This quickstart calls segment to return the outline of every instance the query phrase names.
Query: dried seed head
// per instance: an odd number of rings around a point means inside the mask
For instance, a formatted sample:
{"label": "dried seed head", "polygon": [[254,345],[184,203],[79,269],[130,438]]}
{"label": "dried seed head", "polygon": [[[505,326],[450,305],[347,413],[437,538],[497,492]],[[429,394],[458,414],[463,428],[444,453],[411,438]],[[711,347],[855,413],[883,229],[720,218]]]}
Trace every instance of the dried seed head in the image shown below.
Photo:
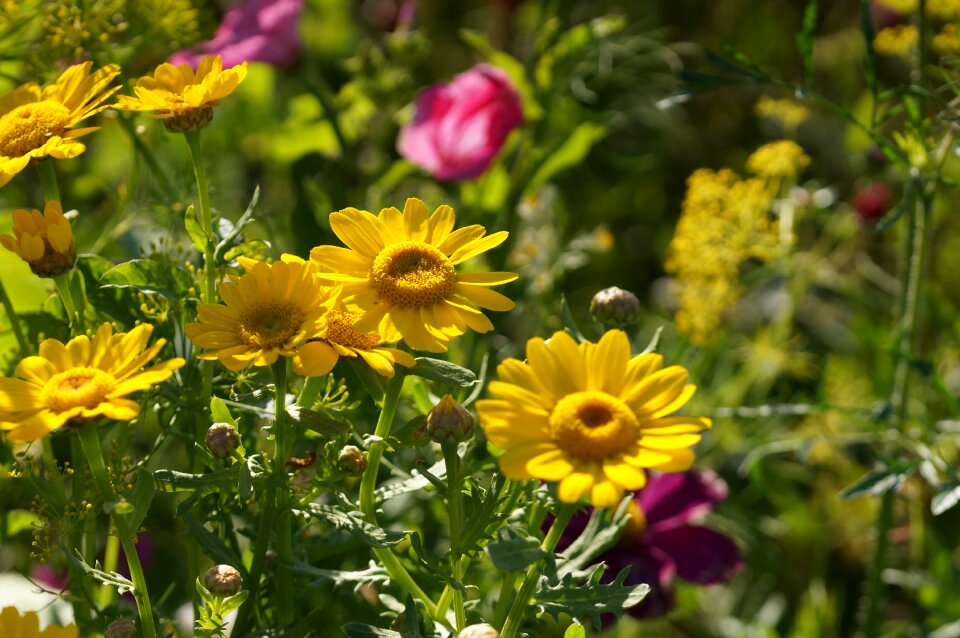
{"label": "dried seed head", "polygon": [[240,444],[240,438],[236,429],[232,424],[226,423],[215,423],[208,430],[205,437],[205,441],[209,450],[215,457],[223,459],[230,457]]}
{"label": "dried seed head", "polygon": [[242,584],[242,580],[240,572],[235,568],[229,565],[217,565],[207,570],[203,576],[202,582],[208,591],[217,596],[226,597],[235,595],[240,591]]}
{"label": "dried seed head", "polygon": [[467,440],[471,437],[474,431],[475,421],[473,415],[449,395],[445,395],[441,400],[428,414],[426,418],[426,432],[432,440],[439,443],[456,442]]}
{"label": "dried seed head", "polygon": [[641,307],[639,299],[631,292],[615,287],[610,287],[596,293],[590,302],[590,311],[593,319],[605,325],[616,328],[632,325],[639,320]]}

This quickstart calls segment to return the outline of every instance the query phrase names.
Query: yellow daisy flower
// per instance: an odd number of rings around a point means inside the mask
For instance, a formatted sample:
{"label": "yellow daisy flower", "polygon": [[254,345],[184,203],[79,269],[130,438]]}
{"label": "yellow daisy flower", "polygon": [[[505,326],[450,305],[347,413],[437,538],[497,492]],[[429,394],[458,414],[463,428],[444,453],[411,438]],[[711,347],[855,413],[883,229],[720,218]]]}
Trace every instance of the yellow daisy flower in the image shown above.
{"label": "yellow daisy flower", "polygon": [[202,360],[218,360],[231,371],[237,371],[252,363],[257,366],[271,366],[280,355],[292,357],[294,371],[304,376],[320,376],[327,373],[337,361],[337,355],[324,345],[307,340],[322,338],[326,327],[325,315],[333,302],[333,289],[318,278],[316,264],[285,254],[283,259],[271,264],[249,260],[242,262],[247,271],[244,275],[224,281],[218,289],[224,304],[201,304],[198,309],[198,323],[189,323],[184,330],[194,344],[210,351],[197,355]]}
{"label": "yellow daisy flower", "polygon": [[383,346],[381,344],[400,340],[399,334],[387,339],[375,331],[362,333],[357,331],[354,326],[361,314],[346,311],[341,306],[329,311],[326,317],[326,326],[322,340],[306,344],[311,348],[325,348],[328,352],[325,356],[358,358],[358,356],[380,375],[391,378],[395,375],[394,365],[398,364],[408,367],[416,366],[415,358],[405,351]]}
{"label": "yellow daisy flower", "polygon": [[206,56],[199,64],[196,71],[186,64],[175,66],[169,63],[162,63],[152,75],[139,78],[134,88],[137,97],[119,95],[115,109],[154,112],[151,116],[162,120],[169,131],[182,132],[203,128],[209,124],[213,116],[212,107],[218,105],[220,100],[230,95],[245,78],[247,70],[246,62],[229,69],[223,70],[221,56]]}
{"label": "yellow daisy flower", "polygon": [[94,131],[99,127],[73,128],[76,124],[108,107],[103,104],[120,87],[106,88],[119,73],[119,66],[111,64],[90,74],[92,63],[88,61],[65,70],[54,84],[42,88],[32,81],[0,97],[0,186],[4,185],[15,175],[20,172],[35,158],[39,159],[48,156],[60,159],[76,157],[85,150],[85,145],[75,139]]}
{"label": "yellow daisy flower", "polygon": [[361,315],[354,328],[361,333],[377,331],[385,338],[398,333],[411,348],[435,352],[446,351],[448,340],[464,333],[468,327],[482,333],[493,329],[492,323],[474,304],[488,310],[507,311],[514,307],[514,302],[489,288],[516,280],[518,274],[506,272],[457,272],[455,266],[501,244],[509,236],[505,230],[487,236],[483,226],[472,225],[454,231],[455,214],[450,206],[441,205],[431,215],[423,201],[410,197],[402,212],[393,207],[383,209],[378,216],[351,207],[330,215],[332,230],[349,248],[322,246],[312,249],[311,259],[333,272],[320,275],[343,284],[344,302],[348,309]]}
{"label": "yellow daisy flower", "polygon": [[142,370],[143,366],[157,355],[165,343],[165,339],[158,339],[152,346],[146,347],[154,326],[140,325],[125,333],[114,333],[110,323],[103,323],[92,340],[84,335],[73,338],[66,345],[55,339],[48,339],[40,344],[39,355],[22,359],[15,370],[21,379],[0,378],[0,430],[8,430],[7,439],[15,441],[28,441],[37,439],[75,419],[87,419],[99,416],[125,421],[135,418],[140,412],[139,403],[122,397],[134,392],[147,389],[165,380],[186,362],[181,358],[175,358]]}
{"label": "yellow daisy flower", "polygon": [[78,627],[73,624],[66,626],[49,625],[42,632],[40,629],[39,618],[36,612],[26,612],[22,617],[16,607],[4,607],[0,613],[0,636],[7,638],[78,638]]}
{"label": "yellow daisy flower", "polygon": [[56,201],[51,201],[46,203],[43,214],[38,210],[29,211],[24,209],[18,209],[13,212],[13,224],[14,236],[0,235],[0,244],[18,255],[27,262],[34,273],[42,277],[53,277],[73,268],[76,256],[70,222],[63,216],[61,204]]}
{"label": "yellow daisy flower", "polygon": [[690,447],[701,439],[700,432],[712,426],[709,418],[672,415],[692,397],[696,386],[686,384],[688,373],[681,365],[664,368],[662,356],[651,353],[632,356],[626,334],[615,329],[606,333],[597,344],[586,342],[578,344],[565,332],[556,332],[548,342],[536,337],[527,342],[526,362],[508,358],[497,369],[499,380],[490,383],[489,390],[495,399],[477,401],[477,408],[488,442],[507,451],[499,460],[501,470],[509,478],[557,481],[560,500],[571,504],[588,497],[595,507],[617,506],[625,491],[644,487],[646,469],[675,473],[689,468],[695,457]]}

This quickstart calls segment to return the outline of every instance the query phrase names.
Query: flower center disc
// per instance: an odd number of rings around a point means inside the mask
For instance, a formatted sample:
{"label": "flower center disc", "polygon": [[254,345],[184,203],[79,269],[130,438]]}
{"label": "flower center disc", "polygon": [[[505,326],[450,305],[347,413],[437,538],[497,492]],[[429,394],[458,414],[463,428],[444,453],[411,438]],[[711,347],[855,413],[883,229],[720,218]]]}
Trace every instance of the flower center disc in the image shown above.
{"label": "flower center disc", "polygon": [[0,117],[0,156],[9,157],[18,157],[40,147],[52,136],[62,135],[70,120],[70,111],[63,105],[50,99],[23,105]]}
{"label": "flower center disc", "polygon": [[455,270],[446,255],[431,245],[415,241],[405,241],[389,246],[381,251],[374,260],[370,273],[370,279],[372,286],[382,298],[394,305],[407,308],[416,308],[427,307],[440,303],[452,294],[457,283]]}
{"label": "flower center disc", "polygon": [[549,419],[551,436],[558,446],[573,457],[587,461],[599,461],[626,450],[637,440],[638,422],[632,411],[621,400],[602,392],[589,391],[574,393],[566,396],[555,405]]}
{"label": "flower center disc", "polygon": [[43,402],[52,412],[63,412],[78,407],[93,408],[100,404],[113,389],[116,383],[113,376],[99,369],[84,367],[79,367],[53,375],[43,388],[42,397]]}
{"label": "flower center disc", "polygon": [[345,347],[363,350],[371,350],[379,344],[379,335],[375,332],[365,334],[357,332],[352,326],[360,316],[360,314],[341,311],[330,311],[327,315],[327,333],[325,338],[329,341]]}
{"label": "flower center disc", "polygon": [[270,304],[251,308],[241,319],[239,325],[239,337],[245,344],[264,349],[270,349],[280,347],[287,343],[298,331],[303,319],[301,311],[294,306],[282,304]]}

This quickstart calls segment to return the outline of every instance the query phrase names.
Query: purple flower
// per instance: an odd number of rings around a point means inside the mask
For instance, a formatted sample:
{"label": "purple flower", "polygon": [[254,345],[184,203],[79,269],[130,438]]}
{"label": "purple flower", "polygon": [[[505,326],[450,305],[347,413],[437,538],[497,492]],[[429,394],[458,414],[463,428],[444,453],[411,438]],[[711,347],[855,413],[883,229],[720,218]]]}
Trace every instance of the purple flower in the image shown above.
{"label": "purple flower", "polygon": [[505,73],[495,66],[480,64],[458,75],[449,83],[436,84],[426,89],[416,98],[414,120],[402,128],[398,142],[398,150],[403,157],[423,168],[439,180],[460,180],[476,178],[487,170],[511,131],[523,123],[522,104],[518,93]]}
{"label": "purple flower", "polygon": [[188,64],[195,69],[205,55],[221,55],[224,69],[230,68],[244,62],[263,62],[277,66],[287,66],[293,64],[299,55],[300,45],[297,23],[304,6],[304,0],[244,0],[229,8],[211,40],[198,43],[171,56],[169,62],[175,65]]}
{"label": "purple flower", "polygon": [[[608,565],[601,582],[611,582],[624,567],[631,566],[625,584],[649,584],[652,590],[641,603],[627,611],[633,617],[646,618],[665,615],[674,605],[672,583],[675,577],[698,584],[711,585],[729,581],[742,566],[739,549],[729,537],[703,526],[689,524],[691,520],[704,515],[727,496],[727,487],[723,480],[712,471],[692,471],[681,473],[651,475],[645,487],[637,493],[629,507],[631,518],[617,544],[598,558]],[[569,545],[583,529],[589,517],[589,512],[582,512],[572,520],[560,543],[561,550]]]}

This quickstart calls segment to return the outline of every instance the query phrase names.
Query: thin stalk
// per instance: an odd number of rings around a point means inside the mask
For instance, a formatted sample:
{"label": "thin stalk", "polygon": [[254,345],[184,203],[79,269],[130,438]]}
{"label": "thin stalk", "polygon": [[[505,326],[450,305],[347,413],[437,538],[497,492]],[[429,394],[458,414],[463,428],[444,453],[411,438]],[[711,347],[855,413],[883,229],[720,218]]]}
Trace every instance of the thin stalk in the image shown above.
{"label": "thin stalk", "polygon": [[215,291],[216,274],[214,248],[214,235],[212,223],[212,212],[209,201],[209,192],[207,178],[201,152],[201,132],[197,130],[184,133],[190,153],[196,179],[200,209],[200,220],[202,229],[206,238],[204,249],[204,264],[205,276],[203,292],[203,302],[208,303],[215,303]]}
{"label": "thin stalk", "polygon": [[57,179],[52,159],[41,160],[37,165],[37,170],[45,201],[53,201],[62,202]]}
{"label": "thin stalk", "polygon": [[[140,627],[144,638],[157,638],[156,626],[144,573],[136,550],[135,541],[136,530],[129,529],[125,518],[110,511],[110,515],[124,551],[134,587],[134,594],[140,619]],[[98,431],[92,423],[77,429],[80,444],[105,503],[113,505],[118,500],[110,482],[104,462]]]}
{"label": "thin stalk", "polygon": [[145,161],[158,181],[164,193],[171,193],[175,192],[171,182],[163,170],[160,164],[150,149],[140,138],[136,131],[133,119],[121,114],[119,119],[121,126],[130,138],[135,150]]}
{"label": "thin stalk", "polygon": [[280,628],[286,627],[293,622],[293,598],[291,578],[288,568],[292,562],[292,524],[290,512],[280,505],[280,500],[286,496],[286,481],[287,477],[286,462],[291,446],[291,442],[288,437],[285,408],[286,396],[286,358],[280,357],[272,367],[275,387],[275,417],[274,426],[276,446],[273,473],[274,484],[273,489],[273,498],[279,512],[277,519],[277,571],[275,583],[276,606],[278,610]]}
{"label": "thin stalk", "polygon": [[[118,531],[113,525],[108,531],[104,556],[104,570],[108,573],[116,571],[120,544]],[[107,585],[103,585],[100,590],[99,597],[99,605],[101,609],[104,609],[113,603],[115,590],[112,586]]]}
{"label": "thin stalk", "polygon": [[[528,568],[518,593],[512,604],[503,627],[500,633],[500,638],[515,638],[526,614],[531,597],[540,578],[542,569],[538,560]],[[545,552],[553,552],[564,530],[578,508],[575,504],[564,504],[560,509],[549,531],[541,544],[541,549]]]}
{"label": "thin stalk", "polygon": [[15,335],[21,356],[24,356],[30,352],[30,345],[27,340],[19,321],[19,319],[13,307],[12,302],[1,280],[0,282],[0,304],[2,304],[8,317],[11,328]]}
{"label": "thin stalk", "polygon": [[[385,438],[389,435],[395,415],[404,380],[403,372],[398,369],[396,375],[390,380],[384,398],[379,418],[374,433],[375,438],[368,451],[368,464],[361,479],[360,494],[360,509],[367,521],[372,524],[377,525],[376,514],[375,490],[380,463],[386,446]],[[436,606],[407,571],[393,551],[388,548],[374,548],[373,552],[387,571],[392,579],[408,593],[422,601],[431,616],[436,617]]]}
{"label": "thin stalk", "polygon": [[69,279],[70,273],[66,272],[56,276],[53,278],[59,296],[66,312],[72,335],[78,335],[81,331],[80,321],[75,302],[72,295]]}
{"label": "thin stalk", "polygon": [[310,409],[316,401],[319,395],[325,381],[325,377],[306,377],[302,388],[297,399],[297,405],[302,406]]}
{"label": "thin stalk", "polygon": [[[454,581],[462,584],[463,574],[461,570],[460,548],[462,522],[462,510],[461,496],[462,479],[459,469],[460,461],[457,442],[441,444],[447,472],[447,498],[449,514],[450,538],[450,556],[451,574]],[[460,632],[466,625],[463,590],[458,588],[452,588],[452,600],[456,621],[456,631]]]}

